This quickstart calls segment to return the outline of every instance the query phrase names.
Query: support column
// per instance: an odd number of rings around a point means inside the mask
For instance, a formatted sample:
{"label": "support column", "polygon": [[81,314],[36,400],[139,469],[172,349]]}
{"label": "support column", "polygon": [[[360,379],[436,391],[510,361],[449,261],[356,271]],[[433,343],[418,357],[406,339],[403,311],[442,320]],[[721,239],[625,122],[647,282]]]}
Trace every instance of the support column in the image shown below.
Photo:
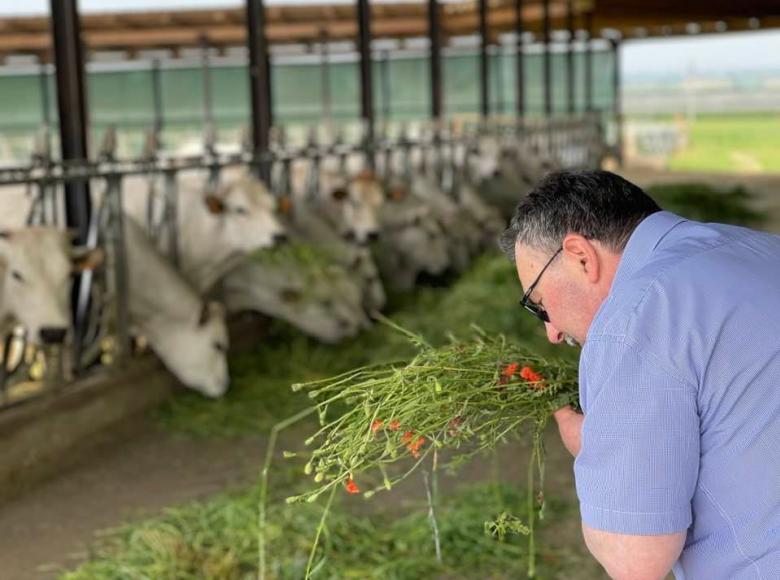
{"label": "support column", "polygon": [[441,38],[441,29],[440,8],[438,4],[438,0],[428,0],[428,27],[430,47],[430,62],[431,116],[435,121],[441,118],[443,109],[442,86]]}
{"label": "support column", "polygon": [[567,55],[566,63],[567,65],[567,109],[570,115],[575,112],[575,83],[574,79],[575,67],[574,58],[575,54],[574,50],[575,34],[574,11],[573,0],[567,0],[567,26],[568,32]]}
{"label": "support column", "polygon": [[588,11],[585,16],[585,34],[586,38],[585,61],[585,73],[584,77],[585,89],[585,110],[588,112],[594,112],[593,91],[593,51],[592,47],[593,31],[593,11]]}
{"label": "support column", "polygon": [[480,65],[480,111],[483,119],[485,119],[490,115],[489,86],[489,66],[487,49],[489,41],[487,16],[488,10],[488,0],[479,0],[479,22],[480,44],[480,53],[479,57]]}
{"label": "support column", "polygon": [[[64,162],[74,162],[85,161],[88,157],[86,101],[86,93],[84,89],[84,68],[77,0],[51,0],[51,18],[54,37],[54,52],[56,71],[61,157]],[[87,182],[72,182],[65,185],[65,205],[67,226],[77,232],[75,243],[84,244],[87,240],[87,230],[91,215],[91,204]]]}
{"label": "support column", "polygon": [[[361,104],[361,116],[366,126],[366,138],[370,144],[374,141],[374,126],[375,120],[374,116],[371,47],[370,8],[368,0],[358,0],[357,7],[358,29],[358,46],[360,57]],[[368,160],[373,160],[373,155],[368,155]]]}
{"label": "support column", "polygon": [[524,79],[525,75],[524,62],[524,44],[523,37],[524,31],[523,12],[523,0],[516,0],[515,9],[516,58],[516,113],[518,118],[521,119],[525,116],[525,94]]}
{"label": "support column", "polygon": [[[263,0],[247,0],[246,8],[247,35],[249,58],[249,70],[250,98],[252,117],[252,132],[253,154],[257,157],[266,155],[269,150],[270,130],[272,122],[270,60],[267,39],[265,33],[266,18]],[[265,162],[257,165],[257,174],[266,184],[270,186],[270,164]]]}
{"label": "support column", "polygon": [[550,39],[551,33],[549,0],[543,0],[543,78],[544,100],[544,112],[547,117],[552,116],[553,109],[552,96],[552,85]]}
{"label": "support column", "polygon": [[621,43],[619,39],[611,39],[610,41],[613,54],[613,112],[616,125],[616,136],[615,153],[619,164],[622,165],[623,159],[623,150],[622,137],[623,129],[622,106],[622,86],[620,64],[620,49]]}

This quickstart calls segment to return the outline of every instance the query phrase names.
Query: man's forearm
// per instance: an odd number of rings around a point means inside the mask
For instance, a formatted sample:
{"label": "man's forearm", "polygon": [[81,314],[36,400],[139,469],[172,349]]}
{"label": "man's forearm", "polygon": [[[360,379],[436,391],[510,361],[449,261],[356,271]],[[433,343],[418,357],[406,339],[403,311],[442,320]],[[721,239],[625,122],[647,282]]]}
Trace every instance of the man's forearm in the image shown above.
{"label": "man's forearm", "polygon": [[584,419],[584,415],[578,413],[568,406],[555,411],[554,416],[558,425],[561,438],[566,448],[573,456],[577,456],[581,447],[581,432]]}
{"label": "man's forearm", "polygon": [[686,531],[672,534],[647,536],[628,535],[606,532],[592,528],[583,523],[582,526],[584,539],[589,550],[614,580],[662,580],[666,577],[682,551],[686,537]]}

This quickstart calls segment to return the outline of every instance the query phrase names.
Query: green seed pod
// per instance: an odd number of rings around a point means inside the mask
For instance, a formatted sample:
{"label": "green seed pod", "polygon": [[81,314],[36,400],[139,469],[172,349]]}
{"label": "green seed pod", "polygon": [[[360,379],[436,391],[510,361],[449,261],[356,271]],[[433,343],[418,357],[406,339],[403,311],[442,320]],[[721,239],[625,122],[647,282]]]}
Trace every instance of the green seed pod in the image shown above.
{"label": "green seed pod", "polygon": [[319,483],[323,481],[325,477],[325,474],[321,471],[315,474],[314,481],[318,483]]}
{"label": "green seed pod", "polygon": [[311,474],[313,470],[313,466],[311,462],[309,462],[305,465],[304,469],[304,473],[307,475],[309,475]]}
{"label": "green seed pod", "polygon": [[286,458],[292,458],[297,456],[297,453],[288,451],[283,451],[283,457]]}

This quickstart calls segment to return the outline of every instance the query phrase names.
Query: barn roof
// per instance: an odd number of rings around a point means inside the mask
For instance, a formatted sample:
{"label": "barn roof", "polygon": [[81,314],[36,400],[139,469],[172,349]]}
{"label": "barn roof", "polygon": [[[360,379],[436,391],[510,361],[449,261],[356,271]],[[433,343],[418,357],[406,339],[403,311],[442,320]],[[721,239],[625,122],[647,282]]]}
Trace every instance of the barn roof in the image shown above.
{"label": "barn roof", "polygon": [[[593,30],[597,36],[607,32],[623,39],[773,28],[780,27],[780,3],[775,0],[685,0],[572,0],[576,28],[585,28],[585,14],[591,13]],[[87,49],[92,51],[117,50],[134,54],[141,50],[198,47],[205,43],[220,48],[243,46],[245,42],[245,8],[81,14],[82,36]],[[305,43],[320,42],[324,36],[333,41],[354,39],[357,34],[356,9],[354,4],[314,5],[272,5],[266,7],[267,37],[272,44]],[[372,2],[372,38],[408,39],[427,36],[427,3]],[[49,61],[52,43],[49,17],[0,18],[0,58],[13,54],[34,54]],[[476,2],[455,0],[441,3],[443,36],[445,41],[453,37],[473,35],[478,31],[478,8]],[[494,39],[501,33],[514,31],[516,0],[490,0],[488,18],[490,32]],[[540,33],[542,26],[542,3],[538,0],[523,0],[524,27],[527,32]],[[552,29],[566,29],[567,0],[549,0]]]}

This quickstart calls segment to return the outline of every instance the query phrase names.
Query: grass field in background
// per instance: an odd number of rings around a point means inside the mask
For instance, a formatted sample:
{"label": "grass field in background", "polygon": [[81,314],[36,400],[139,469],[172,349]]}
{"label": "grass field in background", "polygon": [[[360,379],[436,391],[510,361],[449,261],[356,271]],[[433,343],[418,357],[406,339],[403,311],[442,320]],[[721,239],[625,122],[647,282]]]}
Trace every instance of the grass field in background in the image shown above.
{"label": "grass field in background", "polygon": [[672,156],[669,161],[668,168],[674,171],[737,172],[742,173],[780,173],[780,114],[760,114],[728,115],[701,115],[690,124],[688,147]]}

